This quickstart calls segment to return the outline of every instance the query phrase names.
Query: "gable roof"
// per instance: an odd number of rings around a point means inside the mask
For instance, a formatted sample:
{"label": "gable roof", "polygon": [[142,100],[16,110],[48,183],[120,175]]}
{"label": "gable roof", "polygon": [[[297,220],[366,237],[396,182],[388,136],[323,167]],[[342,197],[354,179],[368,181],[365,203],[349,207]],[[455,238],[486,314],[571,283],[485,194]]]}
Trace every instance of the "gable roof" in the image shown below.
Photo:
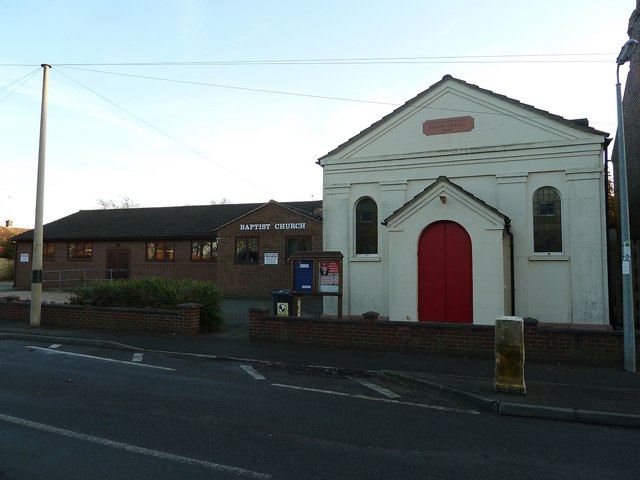
{"label": "gable roof", "polygon": [[463,196],[468,198],[476,204],[503,219],[505,227],[508,228],[511,221],[509,217],[477,197],[465,189],[453,182],[447,176],[440,176],[431,184],[403,205],[382,221],[382,225],[387,225],[404,212],[409,210],[424,197],[441,185],[446,184],[454,190],[458,192]]}
{"label": "gable roof", "polygon": [[[249,203],[245,204],[231,204],[145,208],[82,210],[43,226],[44,241],[102,240],[129,239],[191,239],[212,237],[219,228],[265,205],[264,203]],[[272,202],[295,211],[301,214],[321,221],[321,217],[318,213],[323,201],[282,202]],[[15,242],[33,241],[33,229],[13,238]]]}
{"label": "gable roof", "polygon": [[[271,200],[269,202],[259,205],[254,209],[248,211],[232,219],[228,222],[219,225],[216,229],[219,230],[233,223],[237,222],[261,209],[271,205],[276,205],[282,208],[311,218],[321,222],[322,220],[322,203],[316,207],[311,213],[307,210],[301,209],[292,203],[281,203]],[[300,203],[310,204],[304,206],[307,208],[314,206],[311,204],[316,204],[319,202],[297,202]]]}
{"label": "gable roof", "polygon": [[605,137],[609,137],[609,133],[598,130],[588,126],[588,119],[583,119],[569,120],[549,112],[521,102],[506,96],[464,81],[447,74],[439,81],[431,86],[365,129],[356,135],[329,152],[318,159],[316,163],[321,165],[321,161],[338,153],[362,138],[393,117],[400,114],[405,111],[411,109],[425,97],[431,94],[445,83],[450,82],[456,83],[462,85],[524,109],[532,113],[552,120],[559,123],[580,131]]}
{"label": "gable roof", "polygon": [[19,234],[28,230],[30,230],[26,228],[8,227],[0,226],[0,243],[6,242],[13,237]]}

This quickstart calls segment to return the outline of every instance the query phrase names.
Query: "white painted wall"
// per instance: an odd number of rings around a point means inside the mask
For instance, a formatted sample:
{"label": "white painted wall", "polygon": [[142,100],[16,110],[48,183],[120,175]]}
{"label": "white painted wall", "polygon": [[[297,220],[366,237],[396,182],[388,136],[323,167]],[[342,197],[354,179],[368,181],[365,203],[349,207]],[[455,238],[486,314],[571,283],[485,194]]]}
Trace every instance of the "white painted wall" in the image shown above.
{"label": "white painted wall", "polygon": [[[515,314],[537,318],[542,322],[608,324],[608,305],[606,275],[605,202],[602,150],[603,132],[582,129],[543,112],[531,109],[455,79],[440,82],[395,112],[321,159],[324,181],[324,249],[342,251],[344,255],[343,314],[355,316],[372,309],[393,320],[417,320],[417,244],[421,231],[433,221],[444,219],[459,222],[471,236],[473,253],[474,323],[492,323],[498,315],[510,315],[509,295],[510,289],[508,243],[501,214],[510,218],[515,247]],[[540,186],[553,186],[562,196],[563,242],[565,251],[560,255],[541,255],[533,253],[532,195]],[[372,197],[378,204],[380,222],[395,213],[389,225],[379,227],[379,255],[363,257],[354,255],[354,206],[363,197]],[[424,120],[462,115],[473,116],[475,127],[471,132],[426,136],[421,132]],[[441,175],[469,193],[461,195],[454,190],[446,190],[453,199],[445,205],[423,193]],[[324,303],[327,314],[337,311],[336,299],[329,299]]]}

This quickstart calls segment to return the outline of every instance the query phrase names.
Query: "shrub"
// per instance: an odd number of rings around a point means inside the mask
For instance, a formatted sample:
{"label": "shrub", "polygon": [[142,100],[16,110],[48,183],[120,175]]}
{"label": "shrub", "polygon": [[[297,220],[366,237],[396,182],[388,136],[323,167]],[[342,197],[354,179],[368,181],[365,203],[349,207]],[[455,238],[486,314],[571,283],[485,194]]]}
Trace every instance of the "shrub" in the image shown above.
{"label": "shrub", "polygon": [[108,307],[149,308],[172,309],[183,303],[197,303],[201,305],[200,318],[200,330],[205,333],[222,330],[224,326],[224,321],[221,296],[214,283],[189,279],[176,280],[161,278],[143,278],[131,280],[116,280],[112,282],[95,282],[91,286],[74,289],[68,303],[75,304],[89,304]]}

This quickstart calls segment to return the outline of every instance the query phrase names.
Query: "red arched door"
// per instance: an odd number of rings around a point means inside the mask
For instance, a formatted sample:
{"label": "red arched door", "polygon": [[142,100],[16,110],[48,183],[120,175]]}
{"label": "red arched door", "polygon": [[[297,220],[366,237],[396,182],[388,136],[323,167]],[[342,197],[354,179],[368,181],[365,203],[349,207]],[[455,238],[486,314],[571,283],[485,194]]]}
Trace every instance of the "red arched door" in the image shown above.
{"label": "red arched door", "polygon": [[457,223],[446,221],[440,221],[429,225],[420,236],[418,250],[418,317],[420,321],[472,323],[473,319],[472,262],[471,240],[465,229]]}

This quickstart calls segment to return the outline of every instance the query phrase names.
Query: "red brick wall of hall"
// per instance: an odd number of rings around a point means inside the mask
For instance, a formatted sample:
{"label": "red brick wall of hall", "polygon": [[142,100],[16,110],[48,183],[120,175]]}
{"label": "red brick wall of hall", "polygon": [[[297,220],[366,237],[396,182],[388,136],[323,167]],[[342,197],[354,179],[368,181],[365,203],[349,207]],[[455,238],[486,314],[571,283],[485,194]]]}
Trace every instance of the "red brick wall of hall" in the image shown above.
{"label": "red brick wall of hall", "polygon": [[[273,290],[292,288],[292,266],[286,259],[287,240],[294,237],[311,239],[310,249],[315,251],[322,250],[322,223],[318,220],[273,203],[269,203],[250,214],[218,230],[218,255],[216,261],[191,261],[191,240],[174,240],[175,253],[173,262],[146,261],[146,240],[124,241],[93,241],[92,259],[68,260],[68,242],[56,242],[54,260],[43,260],[43,288],[70,288],[81,286],[85,279],[106,279],[107,251],[114,250],[129,252],[130,278],[137,278],[153,276],[168,278],[190,278],[215,282],[224,297],[243,297],[268,298]],[[19,243],[17,247],[15,285],[19,288],[31,288],[31,243]],[[240,237],[247,238],[254,237],[258,239],[257,261],[248,263],[238,262],[236,258],[236,240]],[[265,253],[277,254],[277,264],[265,264]],[[21,262],[22,253],[28,255],[29,262]],[[163,238],[153,238],[148,241],[159,241]]]}
{"label": "red brick wall of hall", "polygon": [[[322,222],[275,204],[270,203],[252,213],[233,222],[218,231],[218,284],[225,297],[268,297],[273,290],[292,289],[292,267],[286,258],[287,239],[294,237],[311,237],[311,250],[322,250]],[[247,238],[258,237],[258,252],[257,261],[245,264],[236,262],[236,240],[241,237]],[[277,265],[265,264],[265,253],[277,254]]]}
{"label": "red brick wall of hall", "polygon": [[[73,288],[82,285],[85,280],[108,279],[107,262],[107,251],[114,250],[128,252],[130,278],[154,277],[175,278],[191,278],[216,282],[217,278],[217,262],[211,261],[195,262],[191,260],[191,240],[176,240],[174,244],[175,253],[173,262],[146,261],[146,241],[128,241],[92,242],[93,251],[91,259],[73,260],[68,259],[68,242],[55,242],[54,254],[54,260],[48,259],[43,260],[43,288]],[[17,245],[15,285],[19,288],[31,288],[31,243],[21,243]],[[21,254],[28,254],[29,262],[20,262]]]}

